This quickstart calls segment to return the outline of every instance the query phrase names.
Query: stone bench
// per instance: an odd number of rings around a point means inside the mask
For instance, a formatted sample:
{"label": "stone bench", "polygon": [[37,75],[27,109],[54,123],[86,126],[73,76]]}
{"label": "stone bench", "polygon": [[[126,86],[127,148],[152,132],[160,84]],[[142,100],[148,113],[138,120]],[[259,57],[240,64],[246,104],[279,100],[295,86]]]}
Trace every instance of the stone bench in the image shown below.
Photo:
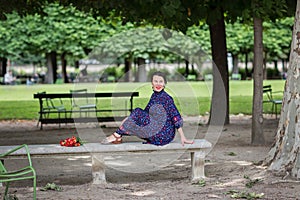
{"label": "stone bench", "polygon": [[[201,179],[205,178],[204,168],[205,162],[205,157],[206,153],[211,147],[211,143],[203,139],[195,139],[193,144],[186,144],[183,146],[178,142],[173,142],[167,145],[162,146],[158,146],[147,144],[143,144],[140,142],[126,142],[121,144],[111,145],[103,145],[99,143],[87,143],[81,146],[77,147],[64,147],[57,144],[28,145],[31,157],[49,157],[66,156],[91,155],[92,159],[92,168],[93,184],[97,184],[106,183],[105,170],[105,156],[118,155],[122,155],[138,153],[148,153],[152,152],[159,153],[182,153],[189,152],[191,155],[191,178],[192,182],[198,181]],[[16,146],[0,146],[0,154],[6,152],[15,147]],[[9,157],[7,159],[11,157],[21,157],[26,155],[26,151],[18,151],[13,154]]]}

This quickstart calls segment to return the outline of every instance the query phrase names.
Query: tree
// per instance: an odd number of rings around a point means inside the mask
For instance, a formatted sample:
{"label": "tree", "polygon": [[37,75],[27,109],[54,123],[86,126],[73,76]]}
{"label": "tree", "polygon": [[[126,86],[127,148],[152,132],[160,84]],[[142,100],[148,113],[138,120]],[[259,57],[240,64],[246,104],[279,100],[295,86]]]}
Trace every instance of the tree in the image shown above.
{"label": "tree", "polygon": [[[274,74],[275,77],[279,77],[279,72],[277,66],[277,64],[278,60],[282,60],[283,65],[282,68],[285,69],[284,63],[287,59],[288,60],[290,48],[292,31],[293,21],[294,23],[294,17],[287,17],[280,19],[276,19],[275,22],[264,22],[263,24],[265,37],[263,38],[264,48],[264,61],[267,62],[274,62],[275,69],[276,74]],[[268,78],[266,73],[264,72],[264,73],[265,78]],[[266,69],[266,65],[264,62],[264,67],[265,65],[264,71],[267,70]]]}
{"label": "tree", "polygon": [[283,101],[280,118],[277,131],[276,140],[267,157],[265,164],[269,166],[269,170],[280,172],[285,175],[288,174],[299,179],[300,177],[300,131],[299,127],[300,91],[300,87],[299,82],[300,78],[299,74],[300,74],[299,62],[300,58],[300,48],[299,44],[300,40],[300,2],[298,0],[297,4],[295,16],[295,21],[293,29],[292,42],[291,46],[290,55],[289,66],[287,74],[287,79],[285,84]]}
{"label": "tree", "polygon": [[263,42],[262,19],[256,16],[253,17],[254,35],[254,71],[253,75],[254,79],[253,85],[254,83],[252,110],[252,128],[251,143],[254,144],[264,144],[265,142],[262,124],[263,126],[263,107],[262,109],[263,103],[262,104],[263,95],[263,89],[262,91],[263,85]]}
{"label": "tree", "polygon": [[100,43],[100,42],[114,33],[113,29],[103,18],[99,17],[95,19],[88,13],[83,13],[77,10],[73,6],[64,7],[57,4],[51,4],[43,7],[44,14],[29,14],[22,17],[16,13],[6,14],[6,20],[1,22],[0,28],[4,31],[0,35],[0,44],[3,44],[0,49],[0,56],[20,61],[33,55],[46,57],[47,62],[46,63],[48,70],[46,83],[55,83],[57,75],[57,56],[61,59],[64,82],[68,81],[66,71],[67,60],[75,61],[85,57],[90,50]]}
{"label": "tree", "polygon": [[[144,27],[134,28],[130,24],[132,23],[127,23],[128,31],[123,31],[111,37],[107,40],[103,42],[90,53],[90,58],[95,58],[100,61],[107,59],[113,60],[115,61],[121,57],[125,59],[125,63],[129,60],[136,59],[140,64],[136,80],[142,82],[148,80],[145,71],[143,74],[143,68],[145,59],[154,59],[159,57],[166,61],[170,61],[176,57],[190,61],[192,63],[202,64],[204,57],[208,60],[208,56],[203,54],[202,58],[198,58],[199,54],[202,50],[198,44],[182,33],[150,25],[145,25]],[[168,32],[173,37],[164,37],[164,32]],[[129,81],[126,78],[125,81]]]}
{"label": "tree", "polygon": [[[248,58],[249,53],[253,51],[253,27],[248,24],[242,23],[242,22],[241,18],[234,23],[227,23],[226,26],[226,33],[227,47],[228,53],[231,53],[233,60],[233,66],[232,73],[239,73],[238,65],[239,61],[239,59],[243,54],[247,58]],[[245,63],[246,77],[250,76],[248,70],[247,65],[248,59],[246,59],[245,58]]]}
{"label": "tree", "polygon": [[[179,30],[185,34],[188,28],[193,25],[198,24],[203,18],[209,24],[211,31],[216,31],[213,33],[211,32],[212,53],[213,61],[215,62],[214,69],[214,89],[218,89],[213,92],[212,101],[212,108],[218,108],[223,107],[220,111],[224,111],[225,119],[221,119],[223,115],[219,113],[216,118],[210,119],[210,123],[221,125],[229,123],[229,96],[228,71],[226,47],[226,40],[224,18],[224,13],[230,10],[234,19],[241,9],[236,9],[236,6],[228,1],[213,0],[209,1],[187,1],[179,0],[175,1],[171,0],[166,1],[154,0],[141,1],[137,0],[126,0],[124,1],[110,1],[109,3],[105,1],[99,2],[97,5],[92,2],[85,5],[81,2],[75,1],[77,6],[83,9],[87,9],[94,8],[97,12],[105,15],[107,9],[114,9],[117,14],[123,16],[124,21],[132,21],[137,22],[137,24],[143,23],[145,20],[150,23],[156,25],[158,24],[170,29]],[[222,95],[222,104],[219,103],[220,95]],[[221,92],[219,90],[225,90],[225,93]],[[68,4],[67,0],[62,2]],[[210,112],[215,113],[220,112],[219,108],[217,112]],[[219,84],[223,82],[223,86]]]}
{"label": "tree", "polygon": [[86,56],[86,50],[95,47],[103,38],[108,37],[107,32],[102,29],[97,20],[96,20],[88,13],[79,12],[75,7],[71,6],[64,7],[57,4],[50,4],[44,7],[45,16],[41,16],[41,24],[38,25],[41,31],[40,34],[36,34],[32,37],[41,42],[38,48],[47,55],[48,65],[47,83],[55,83],[56,77],[56,63],[55,59],[57,54],[60,57],[62,65],[62,75],[65,83],[68,82],[66,68],[68,56],[74,60],[77,60]]}
{"label": "tree", "polygon": [[[224,12],[222,6],[218,7],[213,7],[212,10],[213,12],[218,14],[216,21],[209,21],[210,36],[211,40],[212,52],[212,56],[214,64],[213,67],[213,88],[212,101],[211,105],[209,123],[212,125],[220,125],[229,124],[229,87],[228,68],[227,59],[226,36],[225,29]],[[219,100],[222,99],[222,101]]]}
{"label": "tree", "polygon": [[254,38],[254,67],[253,65],[254,73],[254,88],[253,93],[252,116],[252,121],[251,144],[264,144],[263,125],[263,108],[262,110],[263,95],[262,90],[263,92],[263,34],[262,36],[263,29],[262,25],[264,20],[269,19],[274,19],[282,17],[283,13],[286,9],[284,0],[275,0],[277,1],[269,0],[261,1],[257,0],[249,1],[250,5],[246,6],[244,13],[243,19],[247,20],[253,20]]}
{"label": "tree", "polygon": [[[151,0],[141,1],[137,0],[111,1],[75,1],[63,0],[59,2],[62,5],[69,5],[72,3],[76,7],[84,10],[88,12],[92,9],[95,15],[100,15],[107,16],[112,9],[118,15],[123,16],[122,19],[124,23],[131,21],[137,22],[136,24],[143,24],[145,20],[153,24],[159,24],[171,29],[181,30],[184,34],[190,26],[197,24],[202,20],[205,20],[210,27],[213,60],[215,63],[218,70],[215,70],[214,75],[218,71],[221,79],[214,78],[214,88],[219,90],[213,92],[212,103],[212,108],[219,108],[220,87],[215,86],[222,81],[225,92],[222,103],[224,103],[222,108],[225,112],[225,120],[218,118],[212,123],[222,124],[221,125],[229,123],[229,103],[228,72],[226,48],[226,40],[224,20],[225,13],[226,15],[226,20],[236,20],[238,16],[240,16],[245,13],[252,17],[260,18],[263,14],[267,16],[273,16],[278,17],[278,13],[282,10],[286,2],[283,0],[267,0],[258,4],[261,5],[252,7],[259,2],[255,1],[238,1],[234,4],[229,0],[192,1],[172,0],[163,1],[155,0]],[[38,1],[29,1],[34,4],[38,4]],[[255,98],[260,104],[259,98]],[[263,88],[258,88],[254,90],[260,90]],[[252,5],[251,2],[255,3]]]}

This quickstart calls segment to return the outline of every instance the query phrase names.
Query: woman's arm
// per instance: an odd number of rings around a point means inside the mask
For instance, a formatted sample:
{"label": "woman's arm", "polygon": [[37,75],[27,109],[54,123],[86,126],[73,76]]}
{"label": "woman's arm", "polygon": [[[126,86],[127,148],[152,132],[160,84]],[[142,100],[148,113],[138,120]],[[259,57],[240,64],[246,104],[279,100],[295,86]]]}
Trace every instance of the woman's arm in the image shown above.
{"label": "woman's arm", "polygon": [[195,142],[191,140],[187,140],[184,134],[182,127],[181,127],[177,129],[180,135],[181,139],[181,143],[184,147],[184,144],[192,144]]}

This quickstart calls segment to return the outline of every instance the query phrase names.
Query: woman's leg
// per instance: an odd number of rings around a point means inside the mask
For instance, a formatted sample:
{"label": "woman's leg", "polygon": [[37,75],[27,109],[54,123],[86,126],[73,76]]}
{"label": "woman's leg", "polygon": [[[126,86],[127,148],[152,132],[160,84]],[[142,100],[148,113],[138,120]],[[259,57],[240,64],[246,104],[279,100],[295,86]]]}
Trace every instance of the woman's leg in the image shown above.
{"label": "woman's leg", "polygon": [[[122,142],[122,135],[121,135],[116,132],[114,132],[114,133],[107,137],[100,143],[105,144],[113,143],[118,144]],[[127,116],[126,118],[122,120],[120,127],[122,126],[124,122],[129,118]]]}
{"label": "woman's leg", "polygon": [[123,119],[120,126],[122,126],[124,123],[128,118],[129,117],[127,117]]}

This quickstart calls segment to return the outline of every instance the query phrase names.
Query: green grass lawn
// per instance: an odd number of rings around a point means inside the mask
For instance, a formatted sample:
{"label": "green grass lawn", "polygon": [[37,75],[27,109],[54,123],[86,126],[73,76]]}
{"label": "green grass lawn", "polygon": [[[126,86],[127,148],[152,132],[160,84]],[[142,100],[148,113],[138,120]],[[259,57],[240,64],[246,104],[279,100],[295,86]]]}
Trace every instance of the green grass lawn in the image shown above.
{"label": "green grass lawn", "polygon": [[[151,85],[148,81],[147,83],[101,83],[103,84],[91,83],[63,84],[43,84],[27,86],[23,85],[8,86],[0,85],[0,120],[7,119],[38,119],[39,104],[37,99],[33,99],[33,94],[44,91],[48,93],[69,93],[69,90],[87,88],[89,92],[117,92],[138,91],[140,95],[136,98],[134,98],[134,107],[145,107],[152,92]],[[183,115],[204,115],[209,113],[212,87],[211,82],[170,82],[167,86],[167,90],[173,97],[178,107]],[[251,114],[252,110],[253,81],[230,81],[230,114],[237,114],[242,113],[247,114]],[[269,80],[264,81],[264,85],[271,84],[274,91],[283,91],[285,81],[281,80]],[[115,107],[118,103],[114,100],[107,99],[106,101],[99,100],[101,108]],[[265,112],[270,112],[271,108],[271,105],[264,105]],[[68,100],[63,103],[70,106],[70,101]],[[281,96],[277,96],[277,98],[282,98],[282,94]]]}

